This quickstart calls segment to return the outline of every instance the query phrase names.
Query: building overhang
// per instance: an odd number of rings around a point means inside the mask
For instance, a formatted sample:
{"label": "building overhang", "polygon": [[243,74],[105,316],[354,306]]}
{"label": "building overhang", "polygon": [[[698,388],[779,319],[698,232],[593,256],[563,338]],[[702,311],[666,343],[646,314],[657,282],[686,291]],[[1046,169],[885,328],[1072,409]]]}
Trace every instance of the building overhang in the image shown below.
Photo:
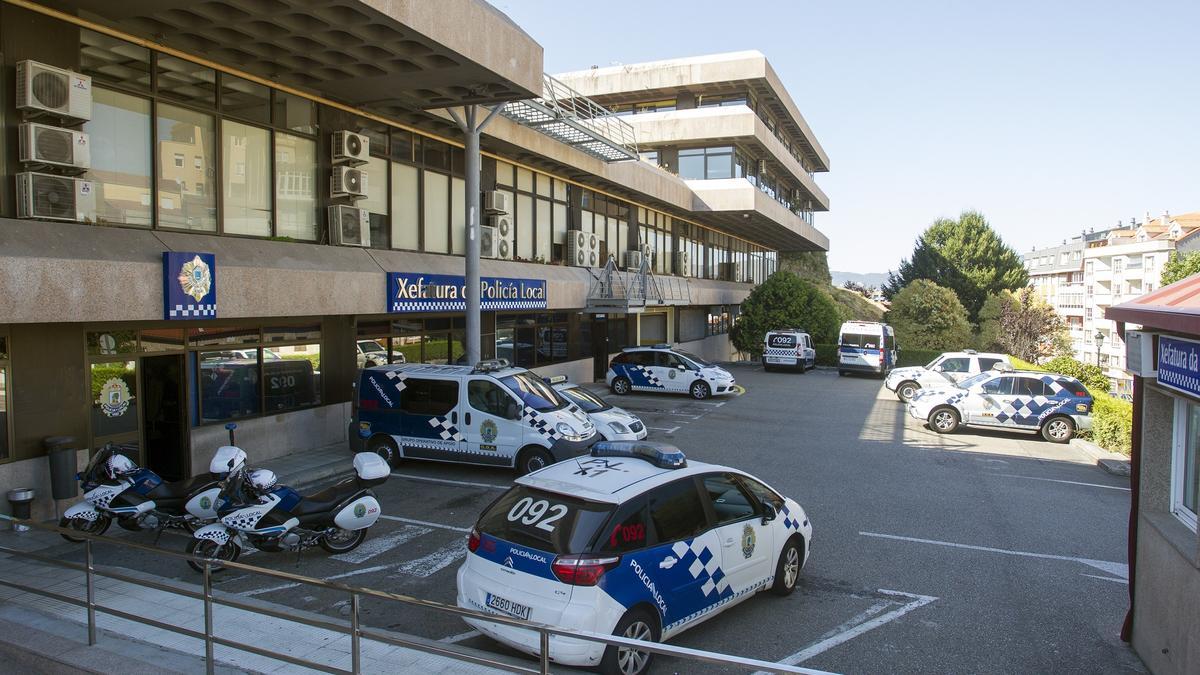
{"label": "building overhang", "polygon": [[411,110],[522,99],[542,94],[542,47],[502,13],[481,0],[215,0],[200,3],[195,0],[3,0],[29,9],[50,8],[100,27],[106,27],[155,45],[159,45],[274,82],[378,113],[396,115]]}
{"label": "building overhang", "polygon": [[744,179],[722,179],[718,180],[694,180],[685,182],[695,195],[697,202],[692,211],[708,213],[706,219],[731,234],[758,242],[783,252],[804,251],[827,251],[829,247],[828,237],[797,215]]}
{"label": "building overhang", "polygon": [[1148,329],[1170,331],[1195,335],[1200,335],[1200,275],[1187,278],[1125,303],[1108,308],[1105,312],[1105,318],[1117,322],[1139,324]]}

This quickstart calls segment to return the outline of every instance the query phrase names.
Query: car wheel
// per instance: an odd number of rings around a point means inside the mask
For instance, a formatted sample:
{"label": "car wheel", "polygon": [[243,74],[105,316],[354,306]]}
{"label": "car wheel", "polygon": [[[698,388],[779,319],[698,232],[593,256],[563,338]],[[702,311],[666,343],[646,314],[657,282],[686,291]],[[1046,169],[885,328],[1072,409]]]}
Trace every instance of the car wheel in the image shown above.
{"label": "car wheel", "polygon": [[622,376],[614,379],[610,387],[611,391],[615,394],[620,395],[626,395],[630,393],[631,389],[631,382],[626,378]]}
{"label": "car wheel", "polygon": [[333,528],[332,531],[326,533],[320,542],[320,546],[328,552],[335,554],[348,552],[356,548],[365,540],[367,533],[367,528],[356,530],[348,530],[340,528]]}
{"label": "car wheel", "polygon": [[1056,443],[1068,443],[1074,435],[1075,427],[1074,423],[1069,417],[1063,416],[1053,417],[1044,424],[1041,430],[1041,434],[1045,440]]}
{"label": "car wheel", "polygon": [[960,424],[960,417],[958,412],[954,408],[947,406],[943,406],[933,410],[928,419],[930,427],[938,433],[945,434],[954,432]]}
{"label": "car wheel", "polygon": [[843,377],[847,375],[847,372],[843,370],[839,370],[838,373],[839,377]]}
{"label": "car wheel", "polygon": [[380,434],[371,438],[366,451],[376,453],[387,462],[390,468],[395,468],[399,462],[400,458],[399,450],[395,441],[391,436]]}
{"label": "car wheel", "polygon": [[773,368],[767,364],[768,363],[764,360],[763,359],[762,364],[763,368],[765,372],[772,372]]}
{"label": "car wheel", "polygon": [[521,451],[517,459],[516,468],[519,475],[524,475],[541,469],[555,462],[553,458],[546,449],[539,447],[530,447]]}
{"label": "car wheel", "polygon": [[898,386],[896,390],[897,397],[904,402],[909,402],[919,389],[919,385],[911,381],[905,381]]}
{"label": "car wheel", "polygon": [[[647,671],[654,656],[652,653],[629,648],[611,645],[606,648],[598,670],[606,675],[639,675]],[[638,608],[627,612],[618,623],[612,634],[628,638],[656,642],[660,641],[660,635],[657,618],[645,609]]]}
{"label": "car wheel", "polygon": [[708,398],[711,394],[711,390],[708,384],[702,380],[698,380],[691,385],[689,392],[692,397],[697,400],[703,400]]}
{"label": "car wheel", "polygon": [[771,588],[772,593],[779,596],[788,596],[795,590],[803,564],[803,540],[797,535],[788,540],[781,552],[776,568],[774,582]]}

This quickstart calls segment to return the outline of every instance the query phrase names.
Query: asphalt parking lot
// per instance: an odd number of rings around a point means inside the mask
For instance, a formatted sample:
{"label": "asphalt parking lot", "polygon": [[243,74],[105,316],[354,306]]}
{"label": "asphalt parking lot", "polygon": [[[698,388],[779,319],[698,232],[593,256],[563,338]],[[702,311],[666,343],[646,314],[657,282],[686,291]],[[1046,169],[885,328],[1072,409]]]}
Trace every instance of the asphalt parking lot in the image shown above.
{"label": "asphalt parking lot", "polygon": [[[1079,672],[1144,672],[1141,662],[1117,637],[1127,602],[1124,531],[1128,510],[1128,481],[1108,475],[1071,447],[1048,444],[1031,435],[968,431],[941,437],[907,416],[900,402],[874,378],[837,376],[836,372],[766,373],[753,364],[730,366],[746,393],[700,402],[681,396],[634,394],[614,401],[644,419],[652,439],[675,443],[693,459],[736,466],[760,477],[804,506],[814,526],[812,553],[797,593],[784,599],[762,594],[675,638],[674,644],[846,673]],[[243,562],[454,604],[456,569],[466,554],[465,535],[481,510],[511,482],[511,473],[494,469],[411,462],[400,465],[388,482],[377,489],[385,514],[360,549],[333,558],[318,549],[297,554],[256,553]],[[504,651],[456,619],[366,600],[363,623],[481,649]],[[344,611],[345,595],[228,572],[217,577],[219,589],[334,617]],[[179,562],[108,552],[102,562],[178,579],[196,580],[197,575]],[[719,668],[660,659],[654,672],[721,672]],[[160,546],[183,549],[185,538],[163,537]],[[61,555],[78,556],[78,550],[63,544]]]}

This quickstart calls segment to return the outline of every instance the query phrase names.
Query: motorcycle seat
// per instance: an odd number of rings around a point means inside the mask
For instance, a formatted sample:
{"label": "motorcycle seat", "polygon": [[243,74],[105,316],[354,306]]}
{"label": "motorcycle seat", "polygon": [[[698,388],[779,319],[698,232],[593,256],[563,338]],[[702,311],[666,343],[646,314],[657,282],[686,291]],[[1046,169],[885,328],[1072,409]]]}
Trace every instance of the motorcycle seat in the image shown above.
{"label": "motorcycle seat", "polygon": [[190,479],[172,482],[162,482],[145,496],[158,502],[183,502],[195,491],[213,482],[211,475],[206,473]]}
{"label": "motorcycle seat", "polygon": [[330,512],[348,498],[361,489],[353,478],[342,481],[318,493],[303,497],[291,511],[293,515],[300,517],[311,516]]}

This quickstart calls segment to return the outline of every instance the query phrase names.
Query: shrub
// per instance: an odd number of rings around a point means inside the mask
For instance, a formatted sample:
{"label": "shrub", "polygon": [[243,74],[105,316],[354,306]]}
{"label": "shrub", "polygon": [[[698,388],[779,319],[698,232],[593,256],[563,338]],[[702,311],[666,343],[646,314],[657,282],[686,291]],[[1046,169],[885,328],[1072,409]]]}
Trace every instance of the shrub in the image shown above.
{"label": "shrub", "polygon": [[1083,383],[1094,396],[1107,394],[1110,388],[1109,378],[1104,374],[1101,368],[1093,364],[1087,364],[1067,356],[1059,356],[1045,363],[1042,368],[1048,371],[1072,377]]}
{"label": "shrub", "polygon": [[898,356],[897,367],[916,366],[923,366],[929,363],[943,352],[940,350],[916,349],[908,349],[902,348]]}
{"label": "shrub", "polygon": [[837,338],[839,314],[829,293],[787,271],[780,270],[773,274],[762,284],[753,289],[741,306],[741,312],[731,331],[730,338],[736,350],[749,353],[755,360],[762,354],[764,335],[771,330],[787,328],[803,328],[809,332],[814,342],[828,342]]}
{"label": "shrub", "polygon": [[834,344],[813,344],[816,352],[815,364],[821,366],[836,367],[838,364],[838,345]]}
{"label": "shrub", "polygon": [[1132,427],[1132,403],[1101,394],[1094,396],[1091,436],[1094,443],[1108,450],[1128,455],[1131,451]]}
{"label": "shrub", "polygon": [[954,291],[924,279],[917,279],[895,293],[885,319],[894,328],[897,342],[903,350],[920,349],[945,351],[962,349],[973,344],[973,337],[966,311]]}

